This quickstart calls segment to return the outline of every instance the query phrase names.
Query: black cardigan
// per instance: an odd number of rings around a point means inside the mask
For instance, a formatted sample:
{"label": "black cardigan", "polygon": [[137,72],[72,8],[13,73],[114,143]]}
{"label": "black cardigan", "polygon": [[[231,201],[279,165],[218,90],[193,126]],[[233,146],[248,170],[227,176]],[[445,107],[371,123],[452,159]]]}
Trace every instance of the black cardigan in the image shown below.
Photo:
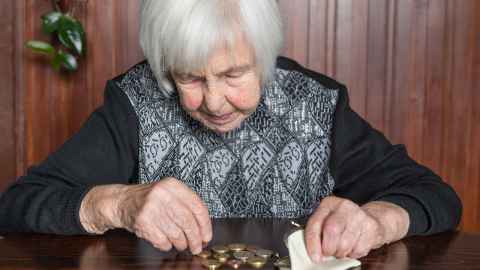
{"label": "black cardigan", "polygon": [[[39,165],[29,169],[26,175],[19,178],[0,198],[0,232],[36,232],[62,234],[87,234],[79,222],[79,210],[83,197],[93,186],[108,184],[135,184],[138,172],[138,122],[137,117],[128,98],[115,82],[120,80],[120,76],[106,84],[104,105],[95,111],[80,130],[59,149]],[[279,58],[278,65],[283,69],[300,71],[319,81],[327,88],[340,89],[340,97],[336,109],[333,129],[332,150],[329,166],[335,180],[334,195],[347,198],[361,205],[367,202],[376,200],[387,201],[398,205],[406,209],[410,217],[409,235],[418,234],[429,234],[456,228],[460,220],[462,209],[461,202],[451,187],[445,183],[429,169],[418,164],[409,157],[403,145],[393,145],[378,131],[374,129],[350,108],[346,87],[329,78],[306,69],[286,58]]]}

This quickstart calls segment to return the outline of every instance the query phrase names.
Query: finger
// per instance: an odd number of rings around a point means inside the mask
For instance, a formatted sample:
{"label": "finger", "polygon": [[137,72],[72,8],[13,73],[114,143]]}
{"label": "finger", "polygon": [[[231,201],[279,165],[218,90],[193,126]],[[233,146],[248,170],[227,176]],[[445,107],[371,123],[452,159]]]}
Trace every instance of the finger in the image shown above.
{"label": "finger", "polygon": [[363,224],[361,233],[357,242],[351,252],[349,256],[353,258],[360,258],[366,256],[373,247],[374,240],[376,236],[375,237],[376,232],[371,229],[373,229],[371,224],[370,224],[369,220],[366,220]]}
{"label": "finger", "polygon": [[357,228],[359,223],[350,223],[346,229],[344,231],[341,236],[335,255],[338,258],[344,258],[348,255],[350,254],[357,244],[361,234],[361,230]]}
{"label": "finger", "polygon": [[322,259],[323,253],[321,242],[321,233],[324,220],[330,213],[330,209],[319,206],[313,215],[309,219],[306,226],[305,230],[305,234],[304,236],[306,244],[307,251],[311,259],[316,263],[320,263]]}
{"label": "finger", "polygon": [[369,244],[367,243],[368,239],[362,234],[361,234],[357,242],[352,250],[349,254],[348,256],[356,259],[361,258],[367,255],[370,250]]}
{"label": "finger", "polygon": [[354,213],[351,214],[347,213],[344,214],[349,217],[354,216],[351,218],[349,218],[348,222],[344,231],[342,234],[335,256],[340,258],[344,258],[350,254],[357,244],[362,232],[363,228],[362,224],[366,221],[367,217],[363,211],[359,208],[353,208]]}
{"label": "finger", "polygon": [[197,254],[201,252],[202,248],[202,238],[201,238],[199,226],[196,221],[194,217],[192,212],[182,204],[178,204],[180,205],[174,210],[170,210],[169,214],[177,226],[182,229],[187,239],[190,250],[193,254]]}
{"label": "finger", "polygon": [[195,219],[200,228],[201,237],[204,242],[209,242],[212,238],[212,227],[211,220],[209,216],[208,208],[207,207],[199,196],[192,190],[187,186],[180,182],[180,188],[178,188],[174,191],[178,196],[181,200],[184,204],[192,212]]}
{"label": "finger", "polygon": [[358,245],[361,245],[362,238],[362,234],[361,231],[356,241],[353,245],[351,249],[346,256],[350,258],[359,258],[363,257],[358,252],[362,248]]}
{"label": "finger", "polygon": [[157,229],[153,235],[152,239],[148,241],[150,241],[154,247],[163,251],[168,251],[172,249],[172,244],[166,236],[162,231]]}
{"label": "finger", "polygon": [[337,212],[334,212],[325,219],[324,224],[322,230],[322,251],[324,256],[332,256],[336,254],[338,246],[342,235],[346,227],[346,220],[344,216]]}
{"label": "finger", "polygon": [[213,236],[211,219],[210,218],[209,214],[208,209],[204,203],[199,199],[198,201],[193,203],[190,208],[199,226],[200,232],[203,242],[207,243],[211,241]]}
{"label": "finger", "polygon": [[186,238],[183,231],[178,227],[170,217],[164,219],[162,219],[161,223],[160,228],[166,236],[168,239],[178,251],[182,251],[186,249],[188,245]]}
{"label": "finger", "polygon": [[159,249],[163,251],[168,251],[173,248],[171,243],[163,232],[159,225],[151,222],[151,219],[147,219],[140,217],[134,231],[137,237],[144,239],[150,242],[154,247]]}

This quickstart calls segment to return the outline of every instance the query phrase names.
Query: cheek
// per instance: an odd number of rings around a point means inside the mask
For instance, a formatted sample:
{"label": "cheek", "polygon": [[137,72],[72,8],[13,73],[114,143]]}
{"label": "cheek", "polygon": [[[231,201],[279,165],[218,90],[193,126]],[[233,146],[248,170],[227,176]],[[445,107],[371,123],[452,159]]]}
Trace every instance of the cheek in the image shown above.
{"label": "cheek", "polygon": [[188,111],[190,112],[195,111],[201,106],[203,98],[202,92],[201,91],[191,90],[185,91],[179,90],[179,92],[180,102],[184,110]]}
{"label": "cheek", "polygon": [[232,105],[233,106],[240,110],[246,111],[250,111],[255,110],[259,102],[261,94],[260,83],[256,80],[252,80],[238,87],[230,87],[228,92],[229,94],[227,98]]}
{"label": "cheek", "polygon": [[257,107],[260,97],[260,90],[257,86],[253,88],[249,88],[235,89],[232,90],[229,100],[231,104],[240,110],[243,110],[248,111],[253,110]]}

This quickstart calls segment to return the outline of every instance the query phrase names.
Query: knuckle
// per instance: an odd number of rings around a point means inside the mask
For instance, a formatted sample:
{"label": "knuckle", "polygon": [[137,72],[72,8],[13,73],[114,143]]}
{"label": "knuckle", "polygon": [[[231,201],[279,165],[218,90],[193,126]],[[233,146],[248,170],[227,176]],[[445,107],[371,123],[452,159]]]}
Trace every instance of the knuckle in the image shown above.
{"label": "knuckle", "polygon": [[326,233],[328,235],[338,235],[340,234],[342,229],[338,222],[328,221],[324,224],[324,233]]}
{"label": "knuckle", "polygon": [[195,215],[201,217],[208,217],[209,215],[208,209],[204,203],[202,202],[200,202],[194,206],[192,210]]}
{"label": "knuckle", "polygon": [[171,238],[173,240],[177,241],[182,239],[182,235],[181,231],[177,230],[171,230],[173,231],[169,234],[169,238]]}
{"label": "knuckle", "polygon": [[322,226],[323,220],[323,218],[319,215],[313,215],[308,221],[306,225],[305,232],[308,233],[319,234]]}
{"label": "knuckle", "polygon": [[159,197],[167,196],[168,194],[165,189],[164,184],[161,180],[153,185],[150,191],[147,195],[147,199],[151,200],[155,200]]}
{"label": "knuckle", "polygon": [[312,239],[317,237],[318,235],[319,237],[319,233],[311,228],[309,229],[307,228],[304,233],[305,234],[305,238],[308,239]]}
{"label": "knuckle", "polygon": [[148,226],[148,219],[149,221],[148,215],[146,215],[142,212],[141,211],[137,217],[136,216],[134,223],[133,221],[133,226],[134,230],[139,231]]}
{"label": "knuckle", "polygon": [[364,223],[364,227],[365,226],[367,231],[373,231],[377,229],[378,225],[378,224],[374,219],[368,218],[367,218]]}
{"label": "knuckle", "polygon": [[342,208],[348,210],[355,210],[359,208],[359,206],[353,202],[349,200],[345,199],[343,199],[339,205]]}

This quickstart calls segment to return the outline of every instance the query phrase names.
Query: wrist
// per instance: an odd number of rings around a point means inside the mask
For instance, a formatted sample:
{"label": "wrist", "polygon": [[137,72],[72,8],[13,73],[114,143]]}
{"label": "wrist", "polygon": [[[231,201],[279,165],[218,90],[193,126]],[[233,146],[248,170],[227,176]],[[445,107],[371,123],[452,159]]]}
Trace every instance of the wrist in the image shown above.
{"label": "wrist", "polygon": [[113,228],[119,228],[121,224],[118,218],[117,211],[118,213],[118,195],[124,187],[123,185],[107,185],[103,186],[98,186],[91,189],[84,198],[81,204],[79,216],[80,216],[80,221],[85,230],[90,233],[101,234]]}
{"label": "wrist", "polygon": [[394,204],[387,202],[379,201],[375,201],[366,204],[362,206],[362,209],[379,223],[383,232],[383,236],[380,244],[387,244],[401,239],[407,235],[408,230],[410,221],[408,213],[402,208]]}

